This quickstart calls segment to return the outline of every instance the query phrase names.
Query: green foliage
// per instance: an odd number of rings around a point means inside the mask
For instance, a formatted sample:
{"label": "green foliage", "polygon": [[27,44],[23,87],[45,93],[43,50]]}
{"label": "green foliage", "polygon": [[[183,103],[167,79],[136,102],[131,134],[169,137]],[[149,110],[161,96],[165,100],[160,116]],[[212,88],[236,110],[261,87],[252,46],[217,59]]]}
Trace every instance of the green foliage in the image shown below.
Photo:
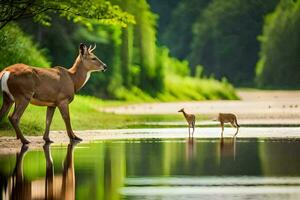
{"label": "green foliage", "polygon": [[232,85],[228,83],[226,79],[221,80],[223,81],[218,81],[212,78],[207,78],[197,79],[189,77],[184,77],[172,74],[170,74],[165,78],[164,82],[165,87],[163,91],[158,93],[155,96],[151,96],[140,89],[136,87],[133,87],[129,90],[125,88],[121,88],[117,90],[117,98],[123,100],[133,102],[137,102],[166,101],[176,101],[199,100],[206,100],[229,99],[238,99]]}
{"label": "green foliage", "polygon": [[133,49],[133,28],[132,26],[128,26],[126,29],[122,29],[122,33],[121,38],[122,36],[121,53],[121,61],[122,59],[121,66],[121,70],[123,79],[123,83],[125,87],[129,88],[132,86],[133,82],[133,77],[135,74],[136,73],[132,73],[131,69],[132,65]]}
{"label": "green foliage", "polygon": [[[129,67],[134,66],[139,66],[139,77],[134,79],[138,87],[151,93],[152,93],[163,88],[161,78],[163,78],[162,71],[156,62],[156,52],[157,48],[156,43],[156,16],[152,13],[148,4],[145,0],[135,0],[134,2],[131,0],[125,0],[120,5],[125,11],[130,13],[135,16],[136,21],[136,25],[133,26],[133,34],[126,33],[131,30],[123,29],[123,34],[122,55],[128,58],[122,59],[129,64],[124,64],[123,70]],[[129,80],[132,75],[130,70],[127,70],[122,74],[124,78]],[[131,85],[132,84],[128,83],[124,85],[130,89]]]}
{"label": "green foliage", "polygon": [[162,39],[163,35],[169,28],[169,24],[173,22],[173,19],[172,14],[178,5],[182,0],[147,0],[147,1],[150,5],[151,9],[154,13],[158,14],[158,28],[157,26],[158,31],[158,35],[157,35],[159,43],[160,42],[164,42]]}
{"label": "green foliage", "polygon": [[260,34],[263,21],[263,16],[267,13],[273,10],[278,0],[264,0],[250,1],[234,0],[225,1],[221,0],[213,0],[203,12],[194,25],[194,30],[192,46],[192,50],[189,57],[190,62],[193,66],[200,64],[204,66],[204,72],[207,74],[213,74],[218,78],[225,77],[234,84],[245,85],[249,85],[254,78],[255,72],[254,67],[257,61],[258,57],[257,53],[259,49],[259,44],[256,36]]}
{"label": "green foliage", "polygon": [[[166,25],[165,31],[162,33],[161,40],[164,44],[170,48],[171,55],[176,57],[180,59],[186,59],[191,51],[191,47],[193,38],[192,27],[196,20],[201,16],[202,12],[212,0],[189,0],[187,1],[180,1],[177,6],[172,13],[170,23]],[[162,12],[165,12],[164,9]],[[164,14],[160,13],[158,14]]]}
{"label": "green foliage", "polygon": [[[157,16],[151,12],[150,8],[145,0],[125,0],[121,1],[117,0],[113,0],[111,4],[117,4],[125,11],[136,18],[136,24],[129,24],[126,28],[118,26],[96,24],[91,20],[91,28],[78,24],[71,23],[64,18],[61,18],[55,15],[51,16],[52,21],[50,27],[36,24],[31,21],[22,21],[21,26],[27,33],[32,35],[39,43],[42,47],[46,47],[49,53],[49,57],[54,66],[58,65],[66,67],[71,67],[78,54],[78,47],[79,43],[83,42],[87,44],[96,44],[97,46],[94,52],[99,58],[107,64],[108,70],[104,73],[93,73],[90,79],[80,92],[80,94],[91,95],[107,99],[120,99],[132,101],[151,101],[159,99],[158,96],[165,95],[163,99],[167,99],[166,84],[167,76],[176,76],[184,77],[189,76],[191,72],[188,61],[181,61],[171,56],[167,47],[158,47],[156,43],[156,24]],[[197,72],[197,78],[201,78],[202,74],[201,67]],[[173,97],[169,99],[173,101],[175,96],[169,95]],[[187,100],[192,99],[186,96]],[[177,78],[173,80],[183,80]]]}
{"label": "green foliage", "polygon": [[300,73],[299,69],[300,63],[299,57],[300,47],[300,1],[282,0],[281,1],[274,12],[266,17],[263,33],[259,38],[261,42],[260,60],[258,61],[256,66],[257,84],[261,87],[281,87],[300,88]]}
{"label": "green foliage", "polygon": [[160,47],[162,48],[158,48],[157,53],[157,59],[158,65],[162,66],[164,68],[165,72],[164,72],[166,75],[173,74],[184,77],[185,76],[189,76],[190,74],[190,70],[188,61],[184,60],[185,61],[181,61],[174,57],[171,57],[169,54],[169,49],[165,47]]}
{"label": "green foliage", "polygon": [[23,33],[21,29],[15,24],[11,24],[0,30],[0,53],[1,51],[0,58],[0,69],[16,63],[22,63],[34,66],[48,67],[50,64],[45,55],[44,50],[39,49],[39,47],[34,43],[30,37]]}
{"label": "green foliage", "polygon": [[82,23],[90,27],[92,23],[97,23],[118,24],[124,26],[129,23],[134,23],[134,19],[132,15],[122,11],[118,6],[112,5],[109,1],[101,0],[91,0],[87,1],[75,0],[34,0],[36,1],[29,0],[21,1],[15,0],[10,1],[1,1],[0,12],[0,28],[4,27],[8,23],[12,21],[33,17],[33,20],[40,23],[44,25],[51,25],[52,14],[55,13],[72,21]]}
{"label": "green foliage", "polygon": [[205,100],[228,99],[236,99],[238,98],[235,93],[234,89],[231,84],[229,84],[225,79],[221,82],[216,80],[212,78],[197,79],[189,77],[182,77],[174,75],[169,75],[171,76],[167,76],[165,84],[165,89],[164,93],[159,94],[157,98],[162,101],[169,101],[192,100]]}
{"label": "green foliage", "polygon": [[127,101],[132,102],[145,102],[154,101],[154,98],[149,95],[139,88],[135,86],[134,86],[129,89],[127,89],[124,87],[122,87],[116,90],[116,98],[118,99]]}

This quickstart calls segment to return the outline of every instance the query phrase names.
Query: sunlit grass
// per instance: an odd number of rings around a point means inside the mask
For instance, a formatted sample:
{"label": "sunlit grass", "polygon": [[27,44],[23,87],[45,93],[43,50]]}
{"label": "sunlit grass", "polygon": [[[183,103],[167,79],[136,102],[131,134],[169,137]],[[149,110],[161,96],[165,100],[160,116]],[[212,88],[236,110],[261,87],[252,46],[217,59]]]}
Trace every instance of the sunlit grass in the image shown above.
{"label": "sunlit grass", "polygon": [[165,82],[166,80],[165,86],[166,84],[165,92],[162,93],[157,97],[161,100],[166,101],[170,101],[174,100],[179,101],[179,100],[183,101],[188,100],[211,100],[222,99],[226,100],[233,99],[238,99],[233,87],[226,80],[218,81],[212,78],[206,78],[198,79],[189,77],[167,76]]}
{"label": "sunlit grass", "polygon": [[[146,123],[149,122],[158,122],[183,121],[182,116],[178,114],[170,115],[123,115],[111,113],[104,113],[101,109],[108,106],[117,106],[140,102],[163,101],[178,101],[197,100],[220,99],[238,99],[232,86],[225,81],[220,82],[213,79],[198,79],[186,77],[171,76],[166,79],[166,87],[164,92],[158,94],[156,98],[150,96],[141,90],[136,88],[131,91],[122,91],[124,98],[128,101],[104,101],[94,97],[84,96],[77,95],[73,102],[70,105],[71,120],[74,131],[75,130],[115,129],[128,128],[133,128],[154,127]],[[42,135],[44,130],[46,117],[46,107],[41,107],[30,105],[29,106],[22,117],[20,125],[23,132],[27,135]],[[55,113],[51,127],[51,130],[65,130],[65,126],[58,110],[58,108]],[[7,119],[0,123],[0,136],[11,136],[15,134]]]}
{"label": "sunlit grass", "polygon": [[142,102],[146,101],[149,102],[158,101],[162,101],[166,102],[171,101],[208,100],[215,100],[219,99],[228,100],[238,99],[238,98],[232,85],[228,83],[225,79],[221,81],[211,78],[202,78],[200,79],[188,77],[183,77],[175,75],[170,75],[165,78],[165,87],[163,91],[156,94],[155,96],[151,96],[135,86],[131,89],[127,89],[123,88],[119,89],[117,96],[121,99],[132,102]]}
{"label": "sunlit grass", "polygon": [[[80,96],[78,95],[70,105],[71,120],[74,131],[75,130],[116,129],[125,128],[146,127],[145,123],[150,122],[177,121],[182,120],[182,116],[177,114],[171,115],[122,115],[110,113],[105,113],[101,111],[102,107],[115,105],[113,106],[121,105],[120,101],[103,101],[93,97]],[[46,107],[41,107],[29,105],[22,117],[20,126],[23,131],[25,135],[42,135],[44,130],[46,117]],[[65,126],[58,109],[57,109],[55,113],[51,127],[51,130],[65,130]],[[0,136],[11,136],[15,135],[13,129],[6,118],[0,125]],[[124,105],[124,102],[121,104]]]}

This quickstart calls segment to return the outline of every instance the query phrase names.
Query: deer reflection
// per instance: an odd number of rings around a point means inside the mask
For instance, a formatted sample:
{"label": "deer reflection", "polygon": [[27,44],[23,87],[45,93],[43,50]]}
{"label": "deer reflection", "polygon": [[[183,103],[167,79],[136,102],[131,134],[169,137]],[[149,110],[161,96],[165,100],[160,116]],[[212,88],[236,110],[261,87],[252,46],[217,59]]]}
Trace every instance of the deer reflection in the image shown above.
{"label": "deer reflection", "polygon": [[53,185],[54,173],[53,160],[51,154],[50,147],[50,143],[46,143],[43,147],[44,151],[44,153],[46,161],[46,171],[45,188],[45,199],[54,199],[53,190]]}
{"label": "deer reflection", "polygon": [[225,138],[221,137],[220,140],[220,158],[221,160],[225,158],[233,158],[231,159],[235,160],[236,154],[236,137],[230,138]]}
{"label": "deer reflection", "polygon": [[75,199],[75,180],[74,165],[73,152],[74,148],[77,143],[70,143],[68,146],[67,154],[64,163],[63,177],[62,184],[62,188],[61,195],[62,199],[67,199],[67,200],[71,199]]}
{"label": "deer reflection", "polygon": [[28,147],[23,145],[20,151],[17,155],[16,164],[15,169],[12,176],[8,181],[7,188],[7,193],[4,199],[65,199],[69,200],[71,199],[75,199],[75,178],[73,152],[76,143],[70,143],[67,148],[67,153],[64,161],[63,170],[62,176],[58,175],[54,176],[54,171],[53,160],[51,155],[50,144],[46,144],[43,146],[45,159],[46,159],[46,175],[45,179],[40,179],[31,181],[27,181],[24,177],[23,172],[23,160]]}
{"label": "deer reflection", "polygon": [[196,157],[196,139],[193,138],[195,137],[189,137],[186,142],[186,158],[189,160]]}
{"label": "deer reflection", "polygon": [[31,183],[27,181],[24,179],[23,170],[23,162],[24,156],[25,156],[28,149],[28,147],[27,145],[23,145],[21,148],[19,153],[17,153],[16,158],[16,163],[12,176],[8,181],[8,190],[7,190],[10,195],[9,199],[30,199],[31,193]]}

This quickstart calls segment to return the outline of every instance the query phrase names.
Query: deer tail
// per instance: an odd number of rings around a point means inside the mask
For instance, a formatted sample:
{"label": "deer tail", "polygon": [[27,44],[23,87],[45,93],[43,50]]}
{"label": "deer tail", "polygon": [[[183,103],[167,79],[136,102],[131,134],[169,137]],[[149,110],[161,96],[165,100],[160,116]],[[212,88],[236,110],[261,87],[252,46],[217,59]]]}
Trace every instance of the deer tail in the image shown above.
{"label": "deer tail", "polygon": [[1,93],[2,89],[2,77],[5,71],[4,70],[0,72],[0,92],[2,95],[2,91]]}
{"label": "deer tail", "polygon": [[5,71],[4,70],[0,72],[0,82]]}

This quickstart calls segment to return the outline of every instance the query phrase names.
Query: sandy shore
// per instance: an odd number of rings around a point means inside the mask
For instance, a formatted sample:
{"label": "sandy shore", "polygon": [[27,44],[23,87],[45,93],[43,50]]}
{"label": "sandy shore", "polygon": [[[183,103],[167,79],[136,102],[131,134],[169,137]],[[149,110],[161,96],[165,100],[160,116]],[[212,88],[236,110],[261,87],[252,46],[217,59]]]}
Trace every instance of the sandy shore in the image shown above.
{"label": "sandy shore", "polygon": [[228,101],[208,101],[186,102],[156,103],[138,104],[107,108],[103,109],[104,112],[110,112],[118,114],[130,114],[134,115],[141,114],[178,114],[177,111],[182,108],[185,108],[187,112],[190,112],[196,114],[206,115],[213,118],[220,112],[231,112],[236,114],[241,122],[247,124],[300,124],[300,91],[250,91],[242,92],[237,92],[241,99],[242,100]]}
{"label": "sandy shore", "polygon": [[[188,137],[187,128],[154,128],[152,129],[131,129],[109,130],[76,131],[77,135],[82,138],[84,143],[94,142],[98,140],[126,139],[134,139],[157,138],[184,138]],[[300,138],[300,127],[286,127],[272,128],[268,127],[264,128],[252,127],[241,127],[241,128],[236,138]],[[0,154],[6,154],[15,153],[19,151],[22,145],[19,140],[12,137],[1,137],[0,144]],[[195,130],[194,137],[197,138],[220,138],[220,128],[198,128]],[[69,143],[68,137],[64,131],[53,131],[50,135],[52,140],[54,141],[53,145],[65,145]],[[30,149],[41,149],[45,142],[42,140],[42,136],[26,136],[31,142],[29,145]],[[235,129],[231,128],[227,128],[224,133],[224,137],[231,137],[235,134]]]}
{"label": "sandy shore", "polygon": [[[300,91],[248,91],[238,93],[242,100],[234,101],[210,101],[188,102],[158,103],[137,104],[133,105],[107,108],[102,110],[106,112],[111,112],[119,114],[130,114],[134,115],[141,114],[178,114],[176,111],[183,107],[189,112],[197,114],[207,115],[213,118],[220,112],[232,112],[237,114],[239,123],[243,126],[252,125],[278,125],[284,127],[241,127],[238,137],[243,138],[300,138]],[[154,128],[150,129],[132,129],[108,130],[75,131],[85,142],[92,142],[96,140],[122,139],[139,138],[184,138],[188,136],[186,128]],[[22,144],[13,137],[0,137],[0,154],[14,153],[19,151]],[[195,137],[200,138],[216,138],[220,137],[220,128],[196,128]],[[66,133],[63,131],[53,131],[50,136],[54,141],[54,145],[63,145],[69,143]],[[44,143],[41,136],[30,136],[26,137],[31,141],[30,149],[41,149]],[[148,125],[182,125],[186,123],[183,121],[181,122],[158,122]],[[225,132],[224,137],[231,137],[234,133],[234,129],[227,128]],[[210,125],[217,122],[207,121],[197,121],[197,125]],[[286,127],[291,125],[295,127]]]}

